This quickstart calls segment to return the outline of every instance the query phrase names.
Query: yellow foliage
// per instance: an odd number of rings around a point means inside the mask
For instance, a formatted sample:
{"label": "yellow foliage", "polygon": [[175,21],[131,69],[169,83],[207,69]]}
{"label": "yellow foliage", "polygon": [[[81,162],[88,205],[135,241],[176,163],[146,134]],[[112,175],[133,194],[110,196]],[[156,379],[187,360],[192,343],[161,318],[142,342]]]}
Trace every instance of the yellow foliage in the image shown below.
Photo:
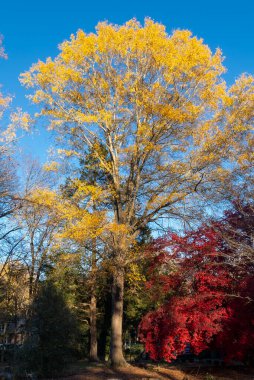
{"label": "yellow foliage", "polygon": [[[106,200],[110,206],[108,232],[120,244],[133,242],[132,236],[138,233],[139,227],[153,221],[166,210],[178,216],[179,207],[192,194],[196,194],[201,182],[210,181],[211,188],[216,180],[225,182],[231,171],[223,170],[223,163],[246,170],[251,167],[253,143],[254,81],[252,76],[242,75],[231,88],[227,88],[222,76],[224,71],[222,52],[218,49],[213,53],[206,44],[187,30],[176,30],[169,36],[164,26],[147,18],[142,26],[137,20],[133,19],[120,26],[103,22],[98,24],[95,33],[87,34],[81,30],[60,45],[60,52],[54,60],[49,58],[44,62],[38,61],[28,72],[21,75],[21,83],[34,90],[30,99],[42,105],[41,115],[46,116],[50,123],[49,128],[54,129],[65,146],[58,152],[68,157],[86,158],[88,150],[92,152],[98,169],[102,169],[105,182],[103,191],[98,181],[95,186],[76,182],[77,191],[73,199],[78,204],[84,197],[89,205]],[[89,230],[93,224],[100,225],[100,219],[92,220],[87,208],[85,216],[80,210],[69,208],[63,203],[61,213],[75,223],[76,232],[70,227],[71,233],[76,239],[86,222]]]}
{"label": "yellow foliage", "polygon": [[72,239],[78,242],[83,242],[89,238],[94,238],[102,232],[105,222],[105,214],[102,212],[89,211],[88,209],[79,207],[72,199],[65,198],[53,191],[41,188],[33,191],[27,198],[28,201],[33,203],[34,207],[46,208],[52,223],[57,223],[61,228],[57,236],[61,239]]}
{"label": "yellow foliage", "polygon": [[[32,67],[30,71],[21,76],[22,83],[29,87],[38,87],[31,99],[37,103],[45,102],[53,107],[43,111],[54,119],[62,119],[69,120],[78,124],[103,124],[112,129],[117,117],[121,118],[121,113],[126,114],[130,102],[142,108],[144,119],[149,118],[151,114],[157,114],[159,119],[157,123],[157,129],[164,127],[166,119],[171,123],[193,122],[202,113],[202,109],[194,99],[205,101],[207,106],[215,107],[225,92],[225,87],[222,81],[218,83],[218,76],[224,71],[220,49],[213,55],[210,50],[202,41],[192,36],[191,32],[176,30],[171,37],[167,35],[164,26],[146,18],[144,27],[134,19],[121,26],[117,26],[105,23],[99,23],[96,29],[96,34],[86,34],[81,30],[77,32],[76,36],[72,35],[70,41],[66,41],[60,45],[60,54],[54,61],[49,58],[44,63],[40,61]],[[146,149],[150,150],[147,139],[149,135],[149,124],[141,124],[137,131]],[[156,75],[159,69],[160,78],[150,81],[145,79]],[[114,104],[122,108],[116,113]],[[53,123],[53,128],[59,127]],[[101,72],[100,67],[107,73]],[[110,92],[114,88],[114,95]],[[74,103],[79,107],[74,107]]]}
{"label": "yellow foliage", "polygon": [[52,161],[52,162],[44,164],[43,168],[46,172],[47,171],[57,172],[59,168],[59,163],[55,161]]}
{"label": "yellow foliage", "polygon": [[140,287],[146,280],[145,276],[141,273],[140,268],[136,263],[132,263],[128,266],[128,270],[126,274],[126,279],[128,283],[131,287],[136,289]]}
{"label": "yellow foliage", "polygon": [[[32,121],[28,113],[24,112],[19,108],[14,112],[10,113],[10,121],[6,128],[0,131],[0,152],[5,153],[11,146],[15,141],[17,137],[16,133],[18,128],[19,128],[25,131],[29,131]],[[12,98],[9,96],[4,97],[4,96],[0,91],[0,119],[2,118],[5,111],[10,105]],[[0,58],[7,58],[7,57],[2,46],[2,38],[0,35]]]}

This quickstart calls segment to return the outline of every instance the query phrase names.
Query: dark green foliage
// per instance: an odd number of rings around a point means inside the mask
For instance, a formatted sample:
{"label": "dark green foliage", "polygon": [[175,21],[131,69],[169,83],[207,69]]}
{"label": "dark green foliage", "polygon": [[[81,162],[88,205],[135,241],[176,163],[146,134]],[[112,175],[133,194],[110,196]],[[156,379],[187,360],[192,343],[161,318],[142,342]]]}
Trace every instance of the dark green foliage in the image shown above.
{"label": "dark green foliage", "polygon": [[46,282],[41,288],[32,306],[31,311],[30,318],[27,325],[27,338],[21,353],[21,358],[27,370],[34,371],[42,376],[51,376],[55,374],[59,374],[65,367],[66,362],[75,354],[75,344],[78,333],[78,329],[76,320],[73,314],[68,307],[62,293],[50,282]]}
{"label": "dark green foliage", "polygon": [[110,291],[112,280],[111,276],[109,275],[104,279],[105,283],[99,290],[98,305],[98,309],[99,313],[97,321],[98,335],[98,355],[101,361],[105,361],[109,354],[110,350],[110,345],[111,323],[110,319],[112,307],[111,302],[111,295]]}

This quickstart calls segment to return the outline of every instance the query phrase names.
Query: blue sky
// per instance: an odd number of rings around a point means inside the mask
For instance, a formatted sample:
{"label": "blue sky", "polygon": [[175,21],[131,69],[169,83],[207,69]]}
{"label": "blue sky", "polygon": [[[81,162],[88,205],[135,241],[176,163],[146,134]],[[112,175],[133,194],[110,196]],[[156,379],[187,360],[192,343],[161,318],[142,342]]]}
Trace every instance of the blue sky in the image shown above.
{"label": "blue sky", "polygon": [[[203,38],[213,51],[217,47],[221,48],[225,57],[225,65],[228,71],[225,77],[229,84],[243,72],[254,73],[254,0],[230,1],[225,0],[199,1],[143,0],[118,1],[114,0],[96,0],[92,1],[80,0],[61,1],[57,0],[31,1],[26,0],[20,1],[4,0],[0,8],[0,32],[4,37],[4,45],[9,57],[7,61],[0,60],[0,81],[3,85],[3,91],[15,96],[13,104],[27,110],[31,109],[25,97],[27,91],[19,85],[18,77],[20,73],[26,71],[35,62],[39,59],[43,60],[49,56],[57,56],[57,45],[81,28],[88,32],[94,31],[94,27],[100,21],[107,20],[114,23],[121,24],[135,16],[141,23],[146,16],[166,25],[168,33],[177,28],[191,30],[193,34]],[[45,160],[49,139],[45,131],[23,140],[23,145],[25,152],[38,156],[41,160]]]}

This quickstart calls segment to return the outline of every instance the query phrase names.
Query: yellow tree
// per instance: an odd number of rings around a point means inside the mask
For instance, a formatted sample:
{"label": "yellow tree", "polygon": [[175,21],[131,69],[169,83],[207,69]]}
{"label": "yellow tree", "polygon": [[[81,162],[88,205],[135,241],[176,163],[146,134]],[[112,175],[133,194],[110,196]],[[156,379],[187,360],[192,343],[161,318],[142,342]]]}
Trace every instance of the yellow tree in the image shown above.
{"label": "yellow tree", "polygon": [[[71,198],[67,198],[63,195],[52,190],[41,182],[38,186],[28,187],[28,190],[23,197],[22,208],[17,212],[16,217],[19,222],[23,234],[20,257],[27,265],[29,276],[29,294],[32,301],[37,291],[39,282],[43,273],[44,267],[53,259],[55,254],[65,246],[65,241],[85,244],[87,239],[96,237],[103,230],[104,216],[104,212],[90,212],[88,207],[80,207],[79,203],[80,193],[81,191],[83,202],[85,197],[88,197],[88,187],[85,192],[81,189],[77,190],[75,195]],[[76,252],[69,243],[69,253]],[[89,196],[92,197],[96,195],[91,195],[92,190],[89,188]],[[30,168],[38,171],[38,167],[34,166]],[[33,173],[33,180],[37,173]],[[37,180],[40,179],[37,174]]]}
{"label": "yellow tree", "polygon": [[59,143],[64,143],[61,153],[84,160],[89,149],[93,149],[93,153],[105,175],[104,191],[108,213],[108,245],[111,251],[113,281],[112,292],[111,363],[116,366],[125,364],[122,349],[122,322],[125,267],[131,259],[132,245],[144,226],[168,215],[175,217],[184,217],[191,208],[192,202],[199,194],[204,198],[219,181],[225,181],[230,172],[229,165],[220,166],[235,157],[241,143],[250,137],[250,120],[253,115],[253,77],[240,79],[238,85],[247,96],[242,101],[235,100],[235,92],[229,92],[222,78],[224,71],[220,49],[213,54],[203,41],[192,36],[191,32],[177,30],[171,35],[167,34],[164,26],[147,19],[143,27],[134,19],[121,26],[99,23],[95,33],[87,34],[81,30],[60,45],[60,54],[54,59],[48,58],[45,63],[40,61],[21,77],[23,84],[34,89],[31,100],[42,106],[41,115],[50,119],[50,128],[57,132]]}
{"label": "yellow tree", "polygon": [[[60,256],[63,261],[65,257],[72,257],[79,256],[79,261],[83,262],[82,257],[86,256],[86,266],[90,272],[89,279],[90,296],[89,309],[90,335],[90,360],[97,360],[97,340],[96,317],[97,311],[96,304],[97,270],[96,265],[97,257],[96,236],[101,235],[105,227],[105,212],[100,210],[94,210],[93,203],[100,203],[101,195],[101,191],[92,185],[86,186],[81,181],[75,180],[63,191],[58,193],[46,188],[40,188],[34,189],[27,194],[25,203],[19,213],[25,234],[24,242],[28,243],[26,261],[28,261],[28,268],[30,283],[30,296],[34,297],[36,294],[40,277],[46,264],[54,259],[55,256],[61,252]],[[71,191],[73,196],[65,194]],[[91,265],[87,264],[90,260]]]}

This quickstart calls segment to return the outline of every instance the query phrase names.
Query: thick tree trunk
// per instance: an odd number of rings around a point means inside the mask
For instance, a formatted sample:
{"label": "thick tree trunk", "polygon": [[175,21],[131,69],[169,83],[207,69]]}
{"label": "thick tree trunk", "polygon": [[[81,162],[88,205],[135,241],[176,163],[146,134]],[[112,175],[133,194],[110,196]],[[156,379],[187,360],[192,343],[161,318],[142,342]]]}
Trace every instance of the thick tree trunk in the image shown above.
{"label": "thick tree trunk", "polygon": [[97,327],[96,323],[97,317],[96,318],[97,310],[97,302],[95,294],[92,294],[91,296],[90,307],[90,352],[89,356],[91,361],[98,361],[97,348]]}
{"label": "thick tree trunk", "polygon": [[124,271],[121,267],[113,273],[112,298],[112,309],[111,332],[111,354],[110,352],[111,366],[116,367],[126,366],[127,364],[124,358],[123,353],[122,329],[123,315],[123,306],[124,284]]}

